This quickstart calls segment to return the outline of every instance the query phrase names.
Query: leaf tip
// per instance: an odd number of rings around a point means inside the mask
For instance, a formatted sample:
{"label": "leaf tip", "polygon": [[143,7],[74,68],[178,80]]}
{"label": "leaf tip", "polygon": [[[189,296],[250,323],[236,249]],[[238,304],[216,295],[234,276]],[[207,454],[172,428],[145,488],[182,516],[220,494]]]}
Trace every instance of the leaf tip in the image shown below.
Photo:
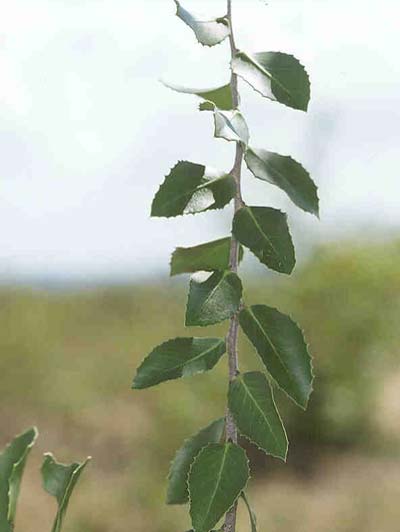
{"label": "leaf tip", "polygon": [[141,390],[146,388],[147,387],[145,381],[146,380],[142,378],[141,371],[144,361],[143,361],[141,365],[138,368],[134,377],[131,385],[131,389],[136,390]]}
{"label": "leaf tip", "polygon": [[138,380],[136,376],[132,382],[131,389],[136,390],[138,390],[143,389],[143,386],[141,386],[139,381]]}

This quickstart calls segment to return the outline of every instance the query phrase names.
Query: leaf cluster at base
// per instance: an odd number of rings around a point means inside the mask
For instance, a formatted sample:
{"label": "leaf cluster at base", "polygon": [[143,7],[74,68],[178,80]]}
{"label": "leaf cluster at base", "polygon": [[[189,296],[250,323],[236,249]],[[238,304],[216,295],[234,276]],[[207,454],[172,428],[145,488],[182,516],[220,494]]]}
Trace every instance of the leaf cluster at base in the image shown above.
{"label": "leaf cluster at base", "polygon": [[[27,459],[38,437],[38,430],[33,427],[12,440],[0,454],[0,532],[13,532],[14,528],[17,505],[21,483]],[[80,477],[90,458],[82,463],[74,463],[70,465],[61,464],[56,461],[51,453],[46,453],[44,459],[41,470],[42,475],[43,487],[48,493],[57,499],[58,507],[56,515],[51,532],[61,532],[65,516],[72,493]]]}

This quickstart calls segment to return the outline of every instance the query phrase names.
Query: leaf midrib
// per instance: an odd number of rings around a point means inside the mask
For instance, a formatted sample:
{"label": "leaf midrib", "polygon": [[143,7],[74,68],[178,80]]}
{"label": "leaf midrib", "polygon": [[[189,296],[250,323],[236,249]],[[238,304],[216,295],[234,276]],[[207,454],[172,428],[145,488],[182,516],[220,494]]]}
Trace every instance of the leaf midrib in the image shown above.
{"label": "leaf midrib", "polygon": [[[221,278],[216,285],[209,293],[203,302],[200,306],[198,314],[198,316],[200,315],[206,305],[210,300],[215,293],[221,286],[224,281],[226,281],[227,277],[231,275],[232,272],[227,271],[222,274]],[[228,283],[230,288],[232,288],[232,286]]]}
{"label": "leaf midrib", "polygon": [[245,382],[243,377],[239,377],[238,381],[242,384],[245,390],[254,403],[256,407],[259,411],[266,422],[269,428],[271,434],[277,446],[278,449],[279,447],[279,443],[265,413],[260,406],[257,401],[253,394],[251,392],[248,386]]}
{"label": "leaf midrib", "polygon": [[273,351],[284,369],[287,374],[289,379],[292,383],[292,384],[296,385],[296,383],[293,379],[286,365],[282,359],[279,353],[271,340],[254,313],[251,308],[247,308],[249,309],[246,309],[251,315],[261,331],[263,335],[267,340]]}
{"label": "leaf midrib", "polygon": [[278,79],[270,72],[266,69],[253,57],[242,51],[240,52],[239,52],[238,56],[242,55],[262,73],[267,76],[270,80],[272,80],[279,85],[281,89],[285,91],[288,97],[292,100],[292,95],[290,91],[281,83],[279,79]]}
{"label": "leaf midrib", "polygon": [[222,476],[223,469],[226,461],[226,457],[229,449],[229,444],[227,444],[224,449],[224,453],[222,458],[221,465],[219,470],[218,475],[213,493],[210,499],[210,500],[205,517],[203,520],[203,525],[208,516],[218,490]]}
{"label": "leaf midrib", "polygon": [[[275,173],[279,176],[286,186],[287,190],[285,191],[289,194],[292,194],[294,197],[298,196],[297,192],[293,185],[288,178],[281,173],[273,164],[261,158],[254,150],[250,150],[255,157],[264,165],[268,168],[266,168],[267,174],[269,171],[269,167],[272,168]],[[273,184],[281,188],[275,181],[273,177],[270,181],[272,185]],[[280,156],[286,158],[284,159],[289,159],[294,162],[291,157]],[[267,152],[270,153],[272,152]],[[307,173],[309,176],[308,172]]]}
{"label": "leaf midrib", "polygon": [[179,364],[178,365],[159,372],[162,374],[168,373],[177,369],[181,369],[182,368],[188,364],[194,362],[200,358],[207,356],[212,350],[216,349],[218,345],[224,341],[220,340],[217,343],[193,358],[183,363]]}
{"label": "leaf midrib", "polygon": [[[246,124],[244,119],[241,113],[237,111],[234,111],[231,119],[227,117],[220,111],[216,110],[214,114],[221,116],[225,124],[231,131],[239,140],[235,142],[244,142],[246,145],[248,142],[248,131],[246,131],[246,139],[243,139],[241,134],[237,126],[241,127],[238,123],[234,124],[235,119],[239,120],[243,120],[242,125],[246,129]],[[230,139],[225,136],[221,135],[221,137],[229,141]]]}
{"label": "leaf midrib", "polygon": [[[214,193],[210,187],[216,183],[223,180],[231,176],[228,174],[224,174],[224,175],[215,179],[210,180],[205,183],[196,186],[190,190],[183,192],[180,194],[175,194],[174,197],[163,202],[162,201],[163,208],[165,208],[175,204],[181,199],[189,196],[187,201],[183,209],[183,212],[188,205],[190,200],[194,195],[197,192],[205,188],[209,188],[214,197]],[[205,178],[205,169],[203,175],[200,179],[200,181]],[[215,196],[214,199],[215,202]]]}
{"label": "leaf midrib", "polygon": [[272,242],[265,233],[253,213],[251,208],[249,207],[245,207],[245,208],[251,217],[254,222],[254,223],[264,239],[270,245],[276,256],[276,260],[277,260],[279,265],[283,267],[283,265],[279,257],[279,254],[277,250]]}

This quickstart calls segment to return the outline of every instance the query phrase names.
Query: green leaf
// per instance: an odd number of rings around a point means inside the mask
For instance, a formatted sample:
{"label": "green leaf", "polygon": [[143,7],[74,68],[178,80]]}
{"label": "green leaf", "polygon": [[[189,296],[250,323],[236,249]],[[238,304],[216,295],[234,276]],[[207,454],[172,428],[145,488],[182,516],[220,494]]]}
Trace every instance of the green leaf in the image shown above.
{"label": "green leaf", "polygon": [[170,89],[180,93],[195,95],[204,100],[199,107],[200,111],[214,111],[215,107],[221,110],[225,110],[225,111],[234,109],[233,97],[230,83],[217,88],[205,89],[196,89],[188,88],[163,82],[164,85]]}
{"label": "green leaf", "polygon": [[221,18],[208,20],[202,20],[202,18],[197,16],[183,8],[179,2],[175,0],[175,3],[177,7],[177,16],[191,28],[195,34],[198,41],[200,43],[207,46],[213,46],[222,42],[230,33],[229,23],[225,18]]}
{"label": "green leaf", "polygon": [[175,166],[160,187],[153,200],[151,214],[154,217],[171,217],[186,214],[192,214],[214,209],[221,209],[231,201],[235,194],[236,187],[234,178],[230,175],[225,174],[204,166],[185,161],[180,161]]}
{"label": "green leaf", "polygon": [[232,61],[232,66],[233,72],[250,84],[254,89],[269,99],[274,100],[287,106],[298,110],[307,111],[310,98],[310,84],[308,75],[303,66],[296,58],[291,55],[278,52],[263,52],[249,55],[239,50]]}
{"label": "green leaf", "polygon": [[236,110],[231,112],[227,112],[223,113],[215,108],[214,115],[214,122],[215,130],[214,134],[216,138],[222,138],[228,141],[241,142],[247,145],[249,141],[249,132],[247,124],[244,118],[240,112]]}
{"label": "green leaf", "polygon": [[240,243],[249,248],[263,264],[278,272],[288,274],[292,272],[295,265],[295,254],[292,240],[289,231],[287,223],[287,215],[278,210],[267,207],[252,207],[244,206],[235,215],[233,222],[233,233]]}
{"label": "green leaf", "polygon": [[276,153],[260,149],[256,149],[248,148],[245,155],[245,160],[248,167],[255,177],[277,186],[287,193],[287,194],[294,203],[303,210],[312,214],[319,215],[319,203],[316,186],[303,166],[289,156],[283,156]]}
{"label": "green leaf", "polygon": [[37,438],[38,433],[36,428],[31,428],[22,434],[14,438],[7,446],[0,455],[0,532],[12,532],[14,528],[16,510],[20,487],[21,482],[27,458]]}
{"label": "green leaf", "polygon": [[193,529],[197,532],[209,532],[233,505],[246,485],[249,478],[249,467],[245,451],[240,447],[232,443],[212,444],[204,448],[197,456],[191,468],[189,476],[190,511]]}
{"label": "green leaf", "polygon": [[79,479],[82,472],[91,458],[87,458],[83,463],[73,463],[69,465],[65,465],[57,462],[51,453],[46,453],[41,470],[44,489],[51,495],[56,498],[58,505],[58,509],[55,520],[53,525],[52,532],[60,532],[62,528],[63,523],[71,495]]}
{"label": "green leaf", "polygon": [[234,418],[240,433],[246,437],[266,453],[285,461],[287,456],[288,442],[285,430],[275,404],[272,391],[268,382],[264,374],[260,372],[250,372],[238,376],[235,380],[231,382],[229,390],[229,408]]}
{"label": "green leaf", "polygon": [[[186,273],[193,273],[199,271],[213,271],[218,270],[222,271],[228,269],[230,256],[231,238],[227,237],[193,247],[187,248],[177,248],[174,252],[171,259],[171,276]],[[239,256],[239,262],[243,257],[243,249],[240,245]]]}
{"label": "green leaf", "polygon": [[167,494],[167,504],[185,504],[189,499],[188,485],[187,482],[190,468],[195,458],[201,450],[204,447],[211,443],[219,443],[222,437],[226,421],[222,418],[215,421],[185,441],[182,447],[178,450],[172,463],[169,474],[169,482]]}
{"label": "green leaf", "polygon": [[217,338],[177,338],[168,341],[155,348],[144,360],[138,369],[132,387],[135,389],[144,389],[158,384],[165,381],[176,379],[182,377],[190,376],[210,370],[215,366],[226,350],[225,340]]}
{"label": "green leaf", "polygon": [[215,324],[229,318],[238,310],[242,295],[242,284],[239,278],[235,273],[228,271],[221,272],[217,271],[202,282],[191,279],[186,313],[185,326],[205,326]]}
{"label": "green leaf", "polygon": [[257,521],[256,516],[254,512],[251,507],[246,495],[245,492],[242,492],[241,496],[243,500],[244,501],[249,514],[249,516],[251,527],[251,532],[257,532]]}
{"label": "green leaf", "polygon": [[306,345],[302,331],[292,319],[273,308],[263,305],[255,305],[241,311],[239,317],[241,327],[257,351],[268,371],[282,390],[284,390],[291,399],[304,409],[306,409],[312,389],[313,376],[311,358]]}

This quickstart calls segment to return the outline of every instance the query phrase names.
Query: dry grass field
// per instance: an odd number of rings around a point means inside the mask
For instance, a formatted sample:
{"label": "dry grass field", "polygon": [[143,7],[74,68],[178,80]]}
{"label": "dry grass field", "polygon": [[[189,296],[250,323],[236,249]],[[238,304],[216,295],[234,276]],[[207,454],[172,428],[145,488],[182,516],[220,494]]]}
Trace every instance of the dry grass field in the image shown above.
{"label": "dry grass field", "polygon": [[[3,288],[0,293],[0,444],[5,444],[14,434],[35,423],[41,436],[28,464],[21,494],[16,532],[50,531],[55,502],[41,490],[39,470],[42,452],[50,450],[62,461],[94,457],[71,501],[64,532],[184,532],[189,526],[185,508],[165,507],[164,502],[168,464],[183,439],[224,411],[226,361],[222,359],[215,372],[141,392],[130,391],[130,383],[138,363],[150,349],[164,340],[184,333],[182,314],[186,296],[182,279],[137,285],[73,290]],[[259,517],[260,532],[394,532],[400,529],[400,346],[400,270],[400,246],[398,242],[355,246],[349,242],[318,250],[291,280],[271,276],[251,279],[248,295],[253,302],[267,302],[291,314],[305,329],[314,353],[317,381],[308,413],[297,412],[280,393],[276,396],[292,442],[287,466],[249,449],[255,481],[250,495]],[[245,339],[241,338],[242,367],[259,367],[260,363]],[[245,512],[240,511],[239,532],[250,530]],[[211,332],[195,329],[192,334],[205,335]],[[212,332],[223,333],[225,327],[218,327]]]}

